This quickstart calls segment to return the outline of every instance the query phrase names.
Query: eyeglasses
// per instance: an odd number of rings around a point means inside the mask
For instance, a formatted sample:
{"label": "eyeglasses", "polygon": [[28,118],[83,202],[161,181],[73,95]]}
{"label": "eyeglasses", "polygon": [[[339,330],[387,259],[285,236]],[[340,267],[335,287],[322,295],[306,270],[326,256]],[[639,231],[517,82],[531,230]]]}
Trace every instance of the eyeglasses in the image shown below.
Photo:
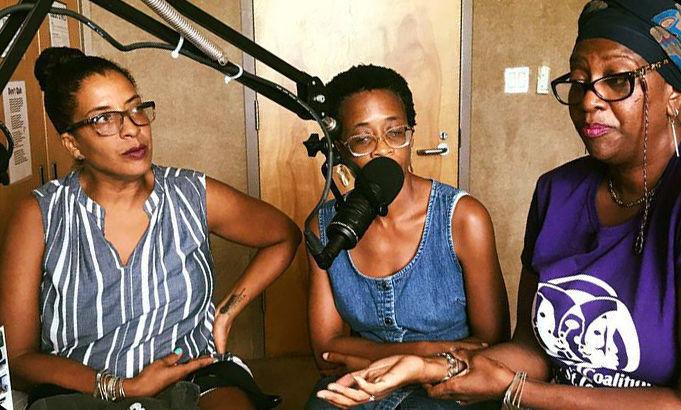
{"label": "eyeglasses", "polygon": [[404,125],[391,128],[385,131],[383,135],[379,137],[371,134],[362,134],[349,137],[343,143],[354,157],[361,157],[371,154],[376,148],[380,139],[383,139],[388,146],[394,149],[398,149],[406,147],[411,141],[413,133],[413,128]]}
{"label": "eyeglasses", "polygon": [[635,79],[643,76],[649,72],[657,70],[664,65],[670,62],[667,58],[658,62],[647,65],[631,71],[605,76],[588,83],[580,80],[574,80],[570,79],[570,72],[552,81],[551,84],[554,95],[559,102],[566,105],[580,105],[587,91],[592,91],[602,100],[608,102],[614,102],[624,100],[632,95],[635,87]]}
{"label": "eyeglasses", "polygon": [[100,136],[111,136],[119,133],[123,126],[125,115],[137,126],[145,126],[150,124],[155,118],[155,103],[152,101],[146,101],[126,111],[109,111],[97,114],[91,117],[68,126],[65,131],[70,132],[82,126],[91,125]]}

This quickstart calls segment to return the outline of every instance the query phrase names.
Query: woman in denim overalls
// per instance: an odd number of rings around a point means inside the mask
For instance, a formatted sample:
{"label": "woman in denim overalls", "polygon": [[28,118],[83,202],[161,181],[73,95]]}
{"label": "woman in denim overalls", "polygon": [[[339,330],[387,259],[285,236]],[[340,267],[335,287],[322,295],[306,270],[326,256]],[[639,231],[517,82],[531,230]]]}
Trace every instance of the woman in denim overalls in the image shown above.
{"label": "woman in denim overalls", "polygon": [[[458,408],[457,403],[429,398],[419,386],[405,387],[378,401],[373,396],[359,397],[352,404],[333,391],[344,388],[336,384],[326,385],[344,372],[364,366],[372,361],[395,354],[413,354],[431,356],[456,348],[476,348],[506,340],[509,334],[507,297],[497,255],[491,218],[481,203],[464,192],[448,185],[412,174],[410,159],[416,122],[412,96],[405,79],[391,69],[369,65],[355,67],[337,76],[328,84],[329,111],[342,127],[334,142],[344,157],[361,168],[374,158],[384,156],[395,160],[405,173],[404,186],[390,206],[388,215],[374,220],[359,243],[351,252],[342,251],[328,270],[322,270],[310,258],[311,282],[309,314],[311,339],[316,361],[323,377],[316,386],[307,408],[318,409],[362,403],[362,408],[373,409],[417,408],[428,409]],[[324,243],[328,240],[325,231],[335,213],[332,200],[320,210],[317,228]],[[447,374],[447,362],[441,359],[443,379]]]}

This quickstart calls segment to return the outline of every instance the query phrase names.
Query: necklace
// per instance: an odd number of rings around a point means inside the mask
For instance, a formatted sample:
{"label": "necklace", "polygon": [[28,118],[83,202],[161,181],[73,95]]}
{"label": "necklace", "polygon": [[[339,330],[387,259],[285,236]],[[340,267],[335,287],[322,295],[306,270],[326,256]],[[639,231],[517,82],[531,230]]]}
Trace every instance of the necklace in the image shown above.
{"label": "necklace", "polygon": [[[611,199],[618,207],[623,208],[631,208],[640,205],[644,203],[646,198],[645,194],[635,200],[628,202],[624,202],[620,197],[614,187],[612,178],[608,178],[608,191]],[[649,195],[651,199],[655,194],[657,190],[660,181],[650,190]]]}

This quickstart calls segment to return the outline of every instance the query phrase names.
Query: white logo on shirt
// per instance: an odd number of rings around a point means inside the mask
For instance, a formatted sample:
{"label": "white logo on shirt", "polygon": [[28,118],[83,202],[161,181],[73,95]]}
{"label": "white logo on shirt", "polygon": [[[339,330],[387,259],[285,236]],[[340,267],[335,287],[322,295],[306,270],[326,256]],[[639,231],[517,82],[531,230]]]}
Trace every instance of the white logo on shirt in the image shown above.
{"label": "white logo on shirt", "polygon": [[606,369],[631,373],[639,368],[640,360],[640,348],[638,334],[629,310],[619,299],[615,291],[606,283],[600,279],[584,274],[554,279],[544,283],[539,283],[533,306],[532,321],[536,336],[548,354],[571,366],[575,366],[580,373],[584,374],[586,369]]}

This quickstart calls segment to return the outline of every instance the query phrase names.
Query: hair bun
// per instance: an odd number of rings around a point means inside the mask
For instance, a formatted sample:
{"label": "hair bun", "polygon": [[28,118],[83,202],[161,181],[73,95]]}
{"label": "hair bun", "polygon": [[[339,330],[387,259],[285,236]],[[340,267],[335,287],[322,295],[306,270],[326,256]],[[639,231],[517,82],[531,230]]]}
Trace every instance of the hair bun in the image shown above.
{"label": "hair bun", "polygon": [[86,57],[84,53],[80,50],[75,48],[61,47],[49,47],[41,52],[35,64],[34,74],[39,83],[41,90],[45,91],[53,78],[60,70],[60,68],[74,60]]}

